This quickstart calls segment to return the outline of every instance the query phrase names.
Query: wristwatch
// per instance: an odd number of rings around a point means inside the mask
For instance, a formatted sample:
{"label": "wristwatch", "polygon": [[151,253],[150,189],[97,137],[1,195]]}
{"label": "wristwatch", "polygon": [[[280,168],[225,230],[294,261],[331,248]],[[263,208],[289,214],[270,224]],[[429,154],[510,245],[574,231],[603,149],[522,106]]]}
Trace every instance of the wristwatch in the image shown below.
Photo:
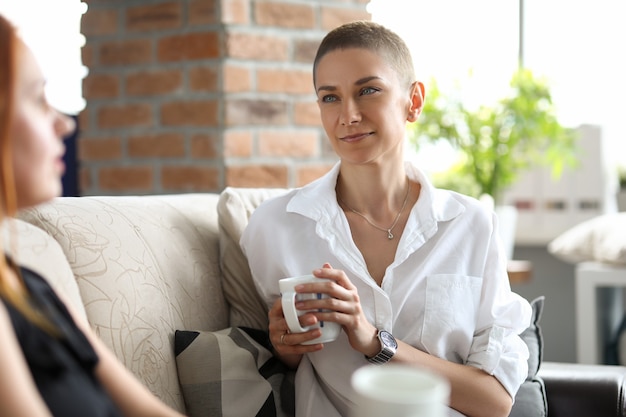
{"label": "wristwatch", "polygon": [[370,358],[366,356],[367,360],[371,363],[376,364],[382,364],[386,363],[393,357],[397,350],[398,345],[396,340],[392,334],[384,330],[378,330],[377,337],[381,344],[381,351],[377,354]]}

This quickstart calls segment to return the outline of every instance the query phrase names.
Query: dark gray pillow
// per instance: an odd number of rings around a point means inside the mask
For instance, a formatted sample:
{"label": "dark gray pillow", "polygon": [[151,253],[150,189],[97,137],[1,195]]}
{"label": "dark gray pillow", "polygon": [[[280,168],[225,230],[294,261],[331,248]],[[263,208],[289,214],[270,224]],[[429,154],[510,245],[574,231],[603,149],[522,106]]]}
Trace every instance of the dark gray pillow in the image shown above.
{"label": "dark gray pillow", "polygon": [[527,345],[529,350],[528,369],[528,375],[526,380],[521,386],[515,398],[516,399],[509,417],[543,417],[547,416],[547,400],[544,382],[537,374],[541,365],[543,352],[543,339],[540,325],[539,324],[544,304],[545,296],[539,296],[531,302],[532,311],[531,324],[520,336]]}

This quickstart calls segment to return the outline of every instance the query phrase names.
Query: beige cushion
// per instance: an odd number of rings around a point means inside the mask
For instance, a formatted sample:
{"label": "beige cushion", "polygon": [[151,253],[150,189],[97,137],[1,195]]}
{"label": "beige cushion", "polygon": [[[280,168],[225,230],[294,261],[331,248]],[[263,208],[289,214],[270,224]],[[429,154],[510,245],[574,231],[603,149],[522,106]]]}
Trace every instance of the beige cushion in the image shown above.
{"label": "beige cushion", "polygon": [[218,204],[218,214],[220,234],[219,240],[220,246],[224,294],[230,306],[230,325],[263,329],[267,329],[267,309],[257,292],[252,279],[247,260],[241,250],[239,240],[251,214],[260,203],[269,198],[285,193],[288,189],[252,188],[238,188],[228,187],[221,193]]}
{"label": "beige cushion", "polygon": [[47,231],[58,241],[74,272],[90,324],[127,367],[154,393],[176,409],[183,411],[184,407],[177,376],[173,346],[174,329],[218,330],[228,325],[228,308],[221,290],[216,204],[218,196],[214,194],[190,194],[186,195],[132,197],[94,197],[62,198],[23,214],[23,218]]}
{"label": "beige cushion", "polygon": [[19,219],[11,219],[3,223],[3,246],[16,263],[34,271],[46,278],[55,291],[68,303],[76,313],[86,319],[86,314],[76,281],[71,268],[67,261],[61,248],[56,240],[39,228]]}
{"label": "beige cushion", "polygon": [[575,263],[590,261],[621,265],[626,264],[626,212],[602,215],[583,222],[573,227],[562,234],[549,243],[548,251],[560,259],[568,262]]}

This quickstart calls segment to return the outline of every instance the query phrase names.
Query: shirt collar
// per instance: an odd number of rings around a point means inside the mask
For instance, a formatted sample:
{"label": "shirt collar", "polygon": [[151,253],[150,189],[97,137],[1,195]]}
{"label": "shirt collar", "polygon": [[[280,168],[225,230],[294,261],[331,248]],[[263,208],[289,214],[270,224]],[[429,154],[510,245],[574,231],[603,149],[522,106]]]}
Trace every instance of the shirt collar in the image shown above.
{"label": "shirt collar", "polygon": [[[320,222],[325,218],[333,218],[339,214],[340,210],[337,200],[335,189],[341,163],[337,162],[325,175],[298,190],[287,205],[287,211],[300,214]],[[464,211],[464,207],[454,196],[452,192],[435,188],[425,174],[416,166],[410,162],[405,162],[405,168],[409,179],[421,183],[421,190],[419,199],[413,209],[417,215],[417,221],[423,224],[435,222],[448,221],[458,216]]]}
{"label": "shirt collar", "polygon": [[335,189],[339,172],[340,162],[337,162],[325,175],[301,188],[297,191],[287,206],[287,211],[297,213],[318,221],[329,216],[333,217],[337,215],[340,209],[337,203]]}

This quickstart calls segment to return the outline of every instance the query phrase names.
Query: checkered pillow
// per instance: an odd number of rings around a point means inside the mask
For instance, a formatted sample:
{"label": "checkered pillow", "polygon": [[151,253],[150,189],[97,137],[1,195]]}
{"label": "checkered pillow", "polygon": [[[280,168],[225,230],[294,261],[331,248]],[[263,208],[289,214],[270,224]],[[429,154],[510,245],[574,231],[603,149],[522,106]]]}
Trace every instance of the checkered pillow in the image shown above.
{"label": "checkered pillow", "polygon": [[178,374],[188,417],[206,416],[225,417],[257,416],[266,417],[293,416],[295,403],[293,381],[294,373],[275,357],[271,353],[267,332],[243,327],[233,327],[217,331],[199,331],[177,330],[175,334],[175,351]]}

